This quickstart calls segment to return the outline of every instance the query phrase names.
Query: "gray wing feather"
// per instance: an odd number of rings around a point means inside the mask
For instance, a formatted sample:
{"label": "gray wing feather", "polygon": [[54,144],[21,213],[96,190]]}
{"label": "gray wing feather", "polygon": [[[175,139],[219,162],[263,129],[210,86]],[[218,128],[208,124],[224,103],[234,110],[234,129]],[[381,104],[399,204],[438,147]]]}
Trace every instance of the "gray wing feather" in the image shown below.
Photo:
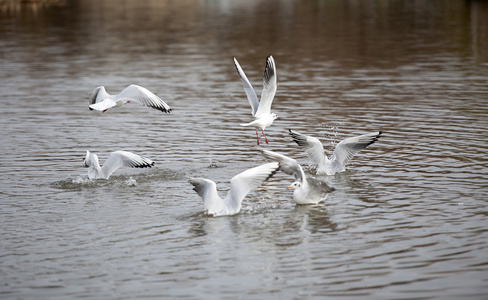
{"label": "gray wing feather", "polygon": [[121,167],[145,168],[154,166],[154,162],[151,160],[136,154],[130,152],[124,151],[116,151],[111,153],[105,162],[102,168],[102,172],[107,179],[115,170]]}
{"label": "gray wing feather", "polygon": [[171,112],[172,109],[159,97],[150,91],[143,87],[136,85],[132,84],[126,88],[119,94],[116,96],[115,100],[119,100],[124,99],[131,101],[137,102],[141,104],[161,111],[167,113]]}
{"label": "gray wing feather", "polygon": [[247,194],[259,186],[271,177],[277,172],[280,165],[276,162],[261,165],[247,170],[235,176],[231,180],[231,185],[229,193],[230,198],[227,197],[228,200],[234,202],[228,205],[240,205],[240,203]]}
{"label": "gray wing feather", "polygon": [[331,161],[334,165],[338,164],[341,169],[345,168],[345,166],[356,153],[377,141],[382,133],[380,130],[379,132],[375,132],[345,139],[336,145],[332,156]]}
{"label": "gray wing feather", "polygon": [[307,183],[312,186],[313,186],[314,190],[316,190],[320,192],[322,194],[326,194],[331,192],[335,190],[335,188],[334,187],[330,187],[326,182],[319,180],[318,179],[309,177],[308,179],[307,177]]}
{"label": "gray wing feather", "polygon": [[316,138],[299,133],[290,129],[289,128],[289,132],[294,141],[301,147],[304,148],[307,155],[314,165],[319,166],[325,164],[325,155],[322,143]]}
{"label": "gray wing feather", "polygon": [[267,150],[260,149],[261,151],[266,158],[271,159],[279,163],[279,169],[287,174],[294,176],[296,181],[302,182],[305,177],[304,171],[303,170],[296,160],[293,159],[281,154]]}
{"label": "gray wing feather", "polygon": [[250,82],[241,67],[236,58],[235,57],[233,58],[236,69],[241,78],[242,83],[249,102],[252,108],[252,115],[255,116],[259,106],[259,101],[257,96]]}
{"label": "gray wing feather", "polygon": [[193,190],[202,198],[206,211],[211,214],[221,212],[225,210],[225,206],[222,200],[219,196],[217,190],[216,183],[212,180],[201,178],[189,178],[189,183],[193,185]]}
{"label": "gray wing feather", "polygon": [[189,178],[189,183],[193,185],[193,189],[199,196],[203,198],[206,196],[207,192],[213,188],[217,189],[216,188],[215,182],[212,181],[207,179],[201,178]]}
{"label": "gray wing feather", "polygon": [[99,103],[110,97],[110,96],[106,91],[104,86],[98,86],[93,90],[88,99],[90,111],[94,109],[91,107],[90,106],[94,104]]}
{"label": "gray wing feather", "polygon": [[271,106],[276,93],[277,87],[277,83],[276,66],[273,58],[270,54],[267,59],[266,65],[263,78],[263,88],[261,98],[258,109],[257,108],[256,116],[262,115],[262,114],[266,115],[271,113]]}
{"label": "gray wing feather", "polygon": [[95,104],[97,100],[97,97],[99,93],[100,89],[100,87],[98,87],[94,89],[90,95],[88,99],[89,105]]}

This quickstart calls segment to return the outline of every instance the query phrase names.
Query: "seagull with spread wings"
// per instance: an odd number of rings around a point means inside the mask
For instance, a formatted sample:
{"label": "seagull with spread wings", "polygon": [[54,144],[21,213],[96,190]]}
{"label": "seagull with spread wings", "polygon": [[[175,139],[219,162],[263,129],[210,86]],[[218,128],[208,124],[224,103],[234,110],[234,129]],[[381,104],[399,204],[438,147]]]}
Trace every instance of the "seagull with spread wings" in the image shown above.
{"label": "seagull with spread wings", "polygon": [[216,216],[237,214],[241,210],[242,202],[246,195],[267,180],[278,170],[279,166],[277,162],[273,162],[249,169],[233,177],[230,182],[230,189],[225,198],[222,199],[218,194],[216,184],[214,181],[202,178],[189,178],[189,183],[193,185],[195,190],[200,197],[202,197],[205,208],[208,214]]}
{"label": "seagull with spread wings", "polygon": [[277,79],[275,62],[271,54],[267,59],[265,68],[263,81],[264,81],[260,102],[258,99],[257,95],[252,86],[238,62],[234,56],[234,63],[242,81],[244,89],[252,109],[252,114],[255,118],[255,120],[246,124],[239,124],[242,126],[253,127],[256,129],[257,145],[259,145],[259,136],[258,131],[261,130],[267,145],[268,143],[268,139],[264,133],[264,129],[272,124],[274,120],[279,118],[276,113],[271,113],[271,107],[277,88]]}
{"label": "seagull with spread wings", "polygon": [[116,151],[111,153],[107,159],[102,167],[100,167],[98,157],[96,154],[87,151],[86,155],[84,159],[84,166],[88,168],[88,179],[96,179],[100,178],[107,179],[110,177],[113,172],[122,167],[126,167],[143,168],[150,167],[154,166],[154,162],[151,160],[136,154],[126,151]]}
{"label": "seagull with spread wings", "polygon": [[342,172],[346,170],[346,165],[356,153],[377,141],[382,133],[381,131],[366,134],[345,139],[336,145],[332,155],[329,159],[324,152],[324,148],[321,142],[316,138],[299,133],[290,129],[288,130],[293,139],[300,147],[304,148],[308,156],[312,162],[317,168],[317,174],[333,175],[338,172]]}
{"label": "seagull with spread wings", "polygon": [[112,95],[107,93],[104,86],[99,86],[94,89],[89,97],[89,109],[105,112],[110,108],[116,108],[122,106],[127,103],[136,102],[142,105],[156,109],[166,113],[170,113],[172,109],[160,98],[150,91],[143,87],[133,84],[127,87],[118,94]]}

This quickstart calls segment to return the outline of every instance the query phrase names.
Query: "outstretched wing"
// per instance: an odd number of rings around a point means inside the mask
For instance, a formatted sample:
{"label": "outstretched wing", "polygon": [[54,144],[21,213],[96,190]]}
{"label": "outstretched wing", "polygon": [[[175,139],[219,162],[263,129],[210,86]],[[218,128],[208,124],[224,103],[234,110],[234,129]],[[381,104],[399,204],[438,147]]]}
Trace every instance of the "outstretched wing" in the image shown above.
{"label": "outstretched wing", "polygon": [[113,99],[114,97],[108,94],[106,91],[104,86],[99,86],[94,89],[90,95],[88,100],[89,104],[89,109],[92,110],[105,111],[110,108],[116,105],[115,101]]}
{"label": "outstretched wing", "polygon": [[380,130],[379,132],[375,132],[345,139],[335,146],[333,154],[331,158],[331,162],[337,170],[335,171],[340,171],[344,170],[346,165],[350,160],[356,153],[377,141],[382,133]]}
{"label": "outstretched wing", "polygon": [[152,108],[157,109],[163,112],[168,113],[172,110],[163,100],[150,91],[143,87],[136,85],[132,84],[123,90],[120,94],[116,95],[115,99],[116,101],[121,100],[133,101]]}
{"label": "outstretched wing", "polygon": [[290,129],[289,128],[289,132],[294,141],[301,147],[305,149],[305,151],[310,159],[314,165],[319,166],[324,165],[326,159],[322,143],[316,138],[299,133]]}
{"label": "outstretched wing", "polygon": [[277,162],[274,162],[265,164],[252,168],[240,173],[232,178],[230,184],[230,189],[226,198],[229,202],[228,204],[231,209],[235,210],[241,206],[242,201],[247,194],[259,186],[277,172],[279,165]]}
{"label": "outstretched wing", "polygon": [[318,192],[321,196],[322,197],[326,194],[330,193],[335,190],[335,188],[328,185],[326,182],[319,180],[318,179],[309,177],[308,179],[307,177],[307,183],[311,186],[313,187],[312,191]]}
{"label": "outstretched wing", "polygon": [[218,195],[218,194],[215,182],[211,180],[202,178],[189,178],[189,183],[193,185],[193,190],[202,198],[205,208],[208,213],[212,214],[222,212],[225,208],[222,200]]}
{"label": "outstretched wing", "polygon": [[154,162],[151,160],[136,154],[130,152],[124,151],[115,151],[110,154],[106,161],[101,169],[104,178],[108,179],[113,172],[119,168],[124,167],[145,168],[154,166]]}
{"label": "outstretched wing", "polygon": [[275,161],[279,163],[280,170],[290,175],[294,176],[296,181],[303,182],[305,175],[303,170],[297,161],[284,155],[267,150],[261,150],[264,156]]}
{"label": "outstretched wing", "polygon": [[235,57],[233,58],[237,71],[241,78],[246,95],[252,108],[252,115],[255,116],[259,106],[259,101],[255,92],[250,82],[246,76],[240,65]]}
{"label": "outstretched wing", "polygon": [[98,102],[100,102],[111,96],[106,92],[106,91],[104,86],[98,86],[93,90],[88,99],[89,105],[89,106]]}
{"label": "outstretched wing", "polygon": [[271,106],[276,93],[277,87],[277,81],[276,68],[274,60],[270,54],[267,59],[263,79],[263,88],[260,103],[259,101],[259,106],[255,115],[257,117],[261,115],[267,115],[271,113]]}

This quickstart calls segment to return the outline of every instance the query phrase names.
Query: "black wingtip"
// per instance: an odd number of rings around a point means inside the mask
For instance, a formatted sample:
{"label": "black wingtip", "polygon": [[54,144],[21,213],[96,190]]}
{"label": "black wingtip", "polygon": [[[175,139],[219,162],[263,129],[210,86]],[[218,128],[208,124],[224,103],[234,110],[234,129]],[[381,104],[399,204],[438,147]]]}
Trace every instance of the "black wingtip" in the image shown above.
{"label": "black wingtip", "polygon": [[271,55],[267,57],[265,70],[264,71],[264,75],[263,75],[265,83],[269,82],[270,78],[274,76],[275,76],[274,67],[274,59],[269,59],[273,57]]}
{"label": "black wingtip", "polygon": [[155,162],[151,161],[152,162],[145,162],[141,164],[133,164],[133,167],[136,168],[150,168],[155,165]]}
{"label": "black wingtip", "polygon": [[382,131],[378,131],[380,132],[372,138],[368,144],[363,147],[365,148],[378,141],[382,133]]}
{"label": "black wingtip", "polygon": [[163,113],[170,113],[173,109],[171,108],[167,109],[163,107],[152,107],[154,108],[161,111]]}
{"label": "black wingtip", "polygon": [[382,135],[382,131],[378,131],[380,132],[375,136],[374,140],[377,141],[380,137]]}
{"label": "black wingtip", "polygon": [[296,143],[301,147],[305,147],[305,148],[309,147],[309,144],[306,139],[306,136],[299,135],[298,133],[294,132],[290,129],[289,128],[289,133],[295,143]]}
{"label": "black wingtip", "polygon": [[278,163],[278,168],[277,168],[273,171],[270,173],[270,175],[263,181],[267,181],[275,175],[280,169],[280,165]]}
{"label": "black wingtip", "polygon": [[239,71],[237,59],[234,57],[233,56],[233,60],[235,68],[239,75],[240,75],[240,71]]}

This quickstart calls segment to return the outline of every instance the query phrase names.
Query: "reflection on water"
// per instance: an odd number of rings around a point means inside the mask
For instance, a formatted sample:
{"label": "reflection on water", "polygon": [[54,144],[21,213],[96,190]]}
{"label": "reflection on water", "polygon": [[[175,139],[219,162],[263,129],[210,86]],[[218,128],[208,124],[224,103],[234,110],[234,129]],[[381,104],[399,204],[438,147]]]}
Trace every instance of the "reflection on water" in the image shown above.
{"label": "reflection on water", "polygon": [[[484,1],[186,1],[87,1],[48,2],[0,7],[0,116],[1,136],[0,178],[1,294],[4,298],[64,299],[68,298],[138,298],[235,299],[344,297],[365,299],[446,298],[484,299],[487,292],[487,182],[488,44],[488,3]],[[282,118],[266,129],[270,145],[261,145],[298,159],[308,173],[313,173],[305,154],[288,136],[288,127],[321,139],[328,153],[340,139],[382,129],[382,139],[356,155],[346,172],[323,178],[337,190],[318,206],[295,206],[288,186],[294,178],[281,172],[245,199],[239,215],[214,218],[203,213],[203,204],[187,181],[187,176],[213,178],[223,196],[233,175],[265,161],[256,147],[254,132],[237,125],[249,121],[250,108],[231,57],[238,57],[259,95],[264,59],[271,53],[276,61],[279,86],[273,108]],[[133,104],[103,114],[89,111],[87,99],[94,86],[103,85],[112,93],[134,83],[149,88],[175,109],[168,115]],[[119,169],[109,180],[88,181],[81,163],[87,150],[104,154],[120,149],[145,154],[157,163],[151,170]]]}

